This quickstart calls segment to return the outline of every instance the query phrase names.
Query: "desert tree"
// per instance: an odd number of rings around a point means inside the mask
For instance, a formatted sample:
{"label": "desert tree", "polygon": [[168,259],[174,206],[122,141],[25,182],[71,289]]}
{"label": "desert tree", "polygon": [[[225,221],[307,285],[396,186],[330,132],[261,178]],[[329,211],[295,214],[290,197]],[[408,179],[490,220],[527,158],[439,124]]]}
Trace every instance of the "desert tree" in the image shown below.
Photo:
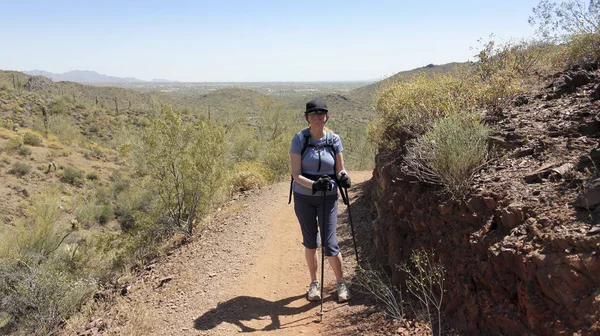
{"label": "desert tree", "polygon": [[536,32],[544,38],[555,41],[562,41],[573,35],[584,34],[598,34],[600,26],[600,0],[591,0],[587,1],[579,0],[572,0],[557,2],[546,0],[541,0],[536,7],[533,8],[533,14],[529,19],[529,23],[536,28]]}
{"label": "desert tree", "polygon": [[150,124],[143,132],[135,154],[138,172],[145,176],[147,189],[156,195],[153,206],[152,221],[159,226],[154,228],[164,232],[180,231],[189,236],[193,233],[195,220],[210,206],[213,196],[221,190],[224,178],[224,171],[223,163],[225,151],[224,133],[222,128],[209,120],[200,120],[193,122],[186,122],[168,106],[164,106],[161,111],[150,119]]}

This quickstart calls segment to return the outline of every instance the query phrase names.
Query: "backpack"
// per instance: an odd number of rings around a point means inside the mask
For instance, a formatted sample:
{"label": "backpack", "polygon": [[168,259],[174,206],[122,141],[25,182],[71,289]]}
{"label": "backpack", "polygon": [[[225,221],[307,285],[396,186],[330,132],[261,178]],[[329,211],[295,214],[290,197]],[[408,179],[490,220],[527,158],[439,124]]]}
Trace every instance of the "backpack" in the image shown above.
{"label": "backpack", "polygon": [[[303,158],[307,151],[309,147],[322,147],[330,150],[333,155],[334,159],[334,168],[333,166],[334,173],[333,178],[337,181],[337,177],[335,174],[336,168],[335,164],[335,160],[337,153],[336,149],[333,145],[333,133],[328,131],[325,132],[325,136],[326,140],[325,144],[316,146],[317,145],[310,144],[310,140],[311,136],[309,127],[301,131],[304,138],[303,147],[301,151],[301,159]],[[290,204],[292,198],[293,184],[294,180],[292,175],[290,185],[290,190],[288,204]],[[319,152],[319,162],[318,171],[321,168],[320,151]]]}

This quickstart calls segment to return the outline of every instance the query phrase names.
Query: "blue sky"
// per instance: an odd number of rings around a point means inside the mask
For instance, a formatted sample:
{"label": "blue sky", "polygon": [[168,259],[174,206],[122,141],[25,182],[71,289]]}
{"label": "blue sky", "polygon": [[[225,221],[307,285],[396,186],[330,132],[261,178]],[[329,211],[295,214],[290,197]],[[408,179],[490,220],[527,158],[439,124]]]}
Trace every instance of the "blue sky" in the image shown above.
{"label": "blue sky", "polygon": [[153,1],[74,1],[0,0],[0,70],[43,70],[59,73],[75,70],[92,70],[108,75],[149,80],[155,78],[185,81],[320,81],[381,79],[397,72],[427,65],[470,60],[476,52],[479,38],[488,39],[491,33],[500,41],[533,36],[533,28],[526,22],[538,0],[376,1]]}

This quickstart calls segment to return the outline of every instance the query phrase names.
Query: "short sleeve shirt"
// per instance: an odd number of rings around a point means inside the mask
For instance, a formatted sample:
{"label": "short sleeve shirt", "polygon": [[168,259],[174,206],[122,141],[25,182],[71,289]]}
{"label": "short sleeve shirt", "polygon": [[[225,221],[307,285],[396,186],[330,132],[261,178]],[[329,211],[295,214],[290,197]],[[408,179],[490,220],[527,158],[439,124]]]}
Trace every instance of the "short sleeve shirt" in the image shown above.
{"label": "short sleeve shirt", "polygon": [[[320,139],[309,138],[309,144],[314,145],[307,148],[302,158],[302,173],[314,175],[335,175],[334,169],[335,159],[334,155],[330,148],[325,146],[327,143],[327,135]],[[305,138],[302,131],[294,136],[291,143],[290,153],[301,155],[302,150],[304,146]],[[343,151],[341,139],[338,135],[330,132],[333,146],[337,154]],[[294,182],[293,188],[294,192],[306,195],[312,195],[312,190]],[[326,195],[333,195],[337,194],[337,186],[334,180],[334,184],[332,190]]]}

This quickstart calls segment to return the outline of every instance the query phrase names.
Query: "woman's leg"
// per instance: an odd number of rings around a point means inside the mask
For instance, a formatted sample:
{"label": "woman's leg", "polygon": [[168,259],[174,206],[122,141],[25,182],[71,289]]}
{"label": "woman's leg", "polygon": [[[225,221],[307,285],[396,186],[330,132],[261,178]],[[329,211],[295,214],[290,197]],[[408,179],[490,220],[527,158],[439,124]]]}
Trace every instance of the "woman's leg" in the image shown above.
{"label": "woman's leg", "polygon": [[336,278],[336,282],[337,282],[343,279],[342,260],[342,255],[340,251],[336,256],[332,256],[328,257],[328,261],[333,271]]}
{"label": "woman's leg", "polygon": [[305,248],[305,255],[306,261],[308,268],[310,274],[311,282],[317,280],[318,261],[317,260],[317,249],[313,249]]}

